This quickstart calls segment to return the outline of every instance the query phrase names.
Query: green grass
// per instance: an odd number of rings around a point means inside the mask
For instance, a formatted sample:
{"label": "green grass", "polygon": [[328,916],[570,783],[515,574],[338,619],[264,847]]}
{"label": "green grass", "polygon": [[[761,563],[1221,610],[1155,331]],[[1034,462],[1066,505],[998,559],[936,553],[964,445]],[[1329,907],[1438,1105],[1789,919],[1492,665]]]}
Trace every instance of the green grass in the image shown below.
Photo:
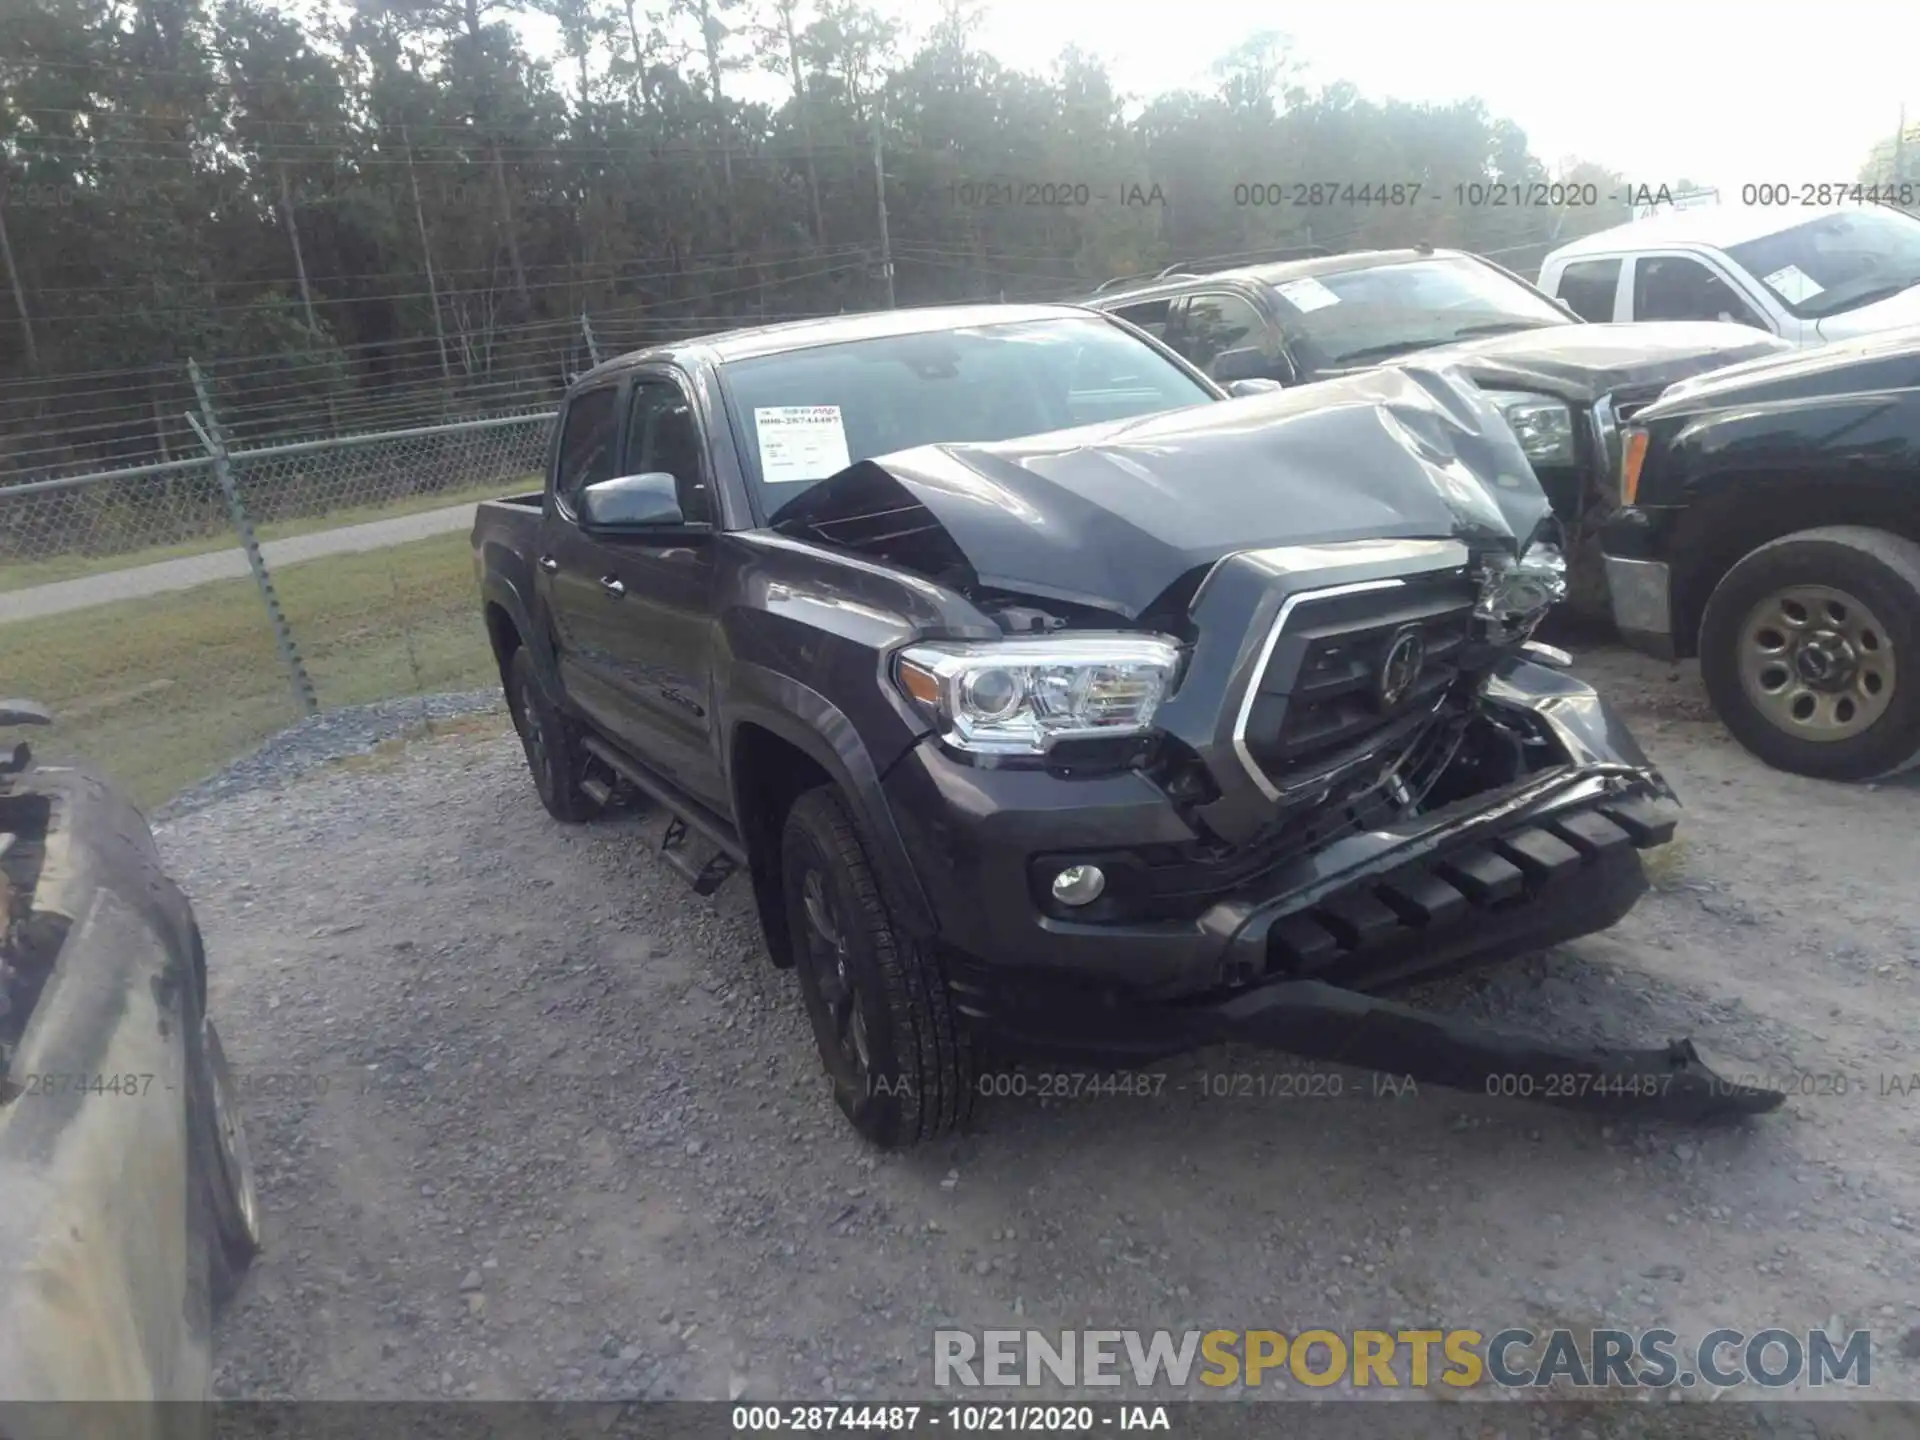
{"label": "green grass", "polygon": [[[259,595],[250,578],[216,582],[193,589],[0,626],[6,692],[35,698],[55,712],[53,730],[25,736],[46,760],[78,759],[100,768],[147,807],[182,789],[300,717]],[[468,537],[455,533],[377,551],[325,557],[274,570],[276,588],[322,707],[498,684],[483,628]]]}
{"label": "green grass", "polygon": [[[24,588],[238,547],[238,536],[224,528],[218,534],[111,555],[62,554],[35,560],[0,562],[0,592]],[[257,538],[268,541],[488,499],[540,487],[537,475],[412,496],[394,501],[335,509],[323,514],[256,525]]]}

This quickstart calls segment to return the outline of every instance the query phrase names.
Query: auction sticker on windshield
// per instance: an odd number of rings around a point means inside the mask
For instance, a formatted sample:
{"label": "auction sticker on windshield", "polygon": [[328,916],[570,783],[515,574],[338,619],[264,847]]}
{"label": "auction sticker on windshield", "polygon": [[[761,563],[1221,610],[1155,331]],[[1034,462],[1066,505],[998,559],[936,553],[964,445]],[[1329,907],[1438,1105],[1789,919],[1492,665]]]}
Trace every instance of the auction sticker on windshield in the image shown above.
{"label": "auction sticker on windshield", "polygon": [[1306,277],[1278,284],[1275,288],[1291,304],[1304,314],[1339,303],[1339,297],[1315,278]]}
{"label": "auction sticker on windshield", "polygon": [[777,484],[818,481],[848,467],[850,460],[840,407],[836,405],[755,407],[754,414],[763,484]]}
{"label": "auction sticker on windshield", "polygon": [[1824,288],[1796,266],[1790,264],[1764,277],[1763,282],[1789,303],[1796,304],[1812,298],[1822,293]]}

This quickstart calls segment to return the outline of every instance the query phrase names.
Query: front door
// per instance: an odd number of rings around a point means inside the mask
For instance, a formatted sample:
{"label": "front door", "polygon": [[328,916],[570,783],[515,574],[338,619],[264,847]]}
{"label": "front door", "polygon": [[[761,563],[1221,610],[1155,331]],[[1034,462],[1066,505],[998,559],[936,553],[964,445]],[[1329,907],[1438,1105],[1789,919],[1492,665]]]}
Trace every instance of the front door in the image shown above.
{"label": "front door", "polygon": [[1779,333],[1782,327],[1725,275],[1696,255],[1676,254],[1641,255],[1636,258],[1632,286],[1634,321],[1665,320],[1719,321],[1743,324],[1770,333]]}
{"label": "front door", "polygon": [[606,612],[607,671],[619,694],[619,737],[662,776],[712,807],[724,810],[726,799],[712,724],[711,670],[714,578],[714,518],[707,456],[689,394],[670,372],[642,372],[633,378],[623,449],[622,473],[665,472],[675,478],[682,523],[596,538],[596,560]]}

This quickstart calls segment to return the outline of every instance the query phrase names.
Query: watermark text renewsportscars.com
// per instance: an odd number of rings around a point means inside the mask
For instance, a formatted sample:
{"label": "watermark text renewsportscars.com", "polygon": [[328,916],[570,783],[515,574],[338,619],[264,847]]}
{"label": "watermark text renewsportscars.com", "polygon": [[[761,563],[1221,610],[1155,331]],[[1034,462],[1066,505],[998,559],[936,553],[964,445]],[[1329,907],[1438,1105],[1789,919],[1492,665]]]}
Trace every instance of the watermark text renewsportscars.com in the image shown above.
{"label": "watermark text renewsportscars.com", "polygon": [[1148,1331],[935,1330],[934,1383],[939,1388],[1030,1387],[1053,1383],[1077,1387],[1278,1387],[1286,1385],[1425,1389],[1429,1384],[1457,1388],[1653,1390],[1750,1387],[1772,1391],[1799,1386],[1862,1389],[1871,1385],[1872,1339],[1867,1330],[1715,1329],[1689,1344],[1669,1329],[1534,1330],[1518,1327],[1489,1332],[1470,1329]]}

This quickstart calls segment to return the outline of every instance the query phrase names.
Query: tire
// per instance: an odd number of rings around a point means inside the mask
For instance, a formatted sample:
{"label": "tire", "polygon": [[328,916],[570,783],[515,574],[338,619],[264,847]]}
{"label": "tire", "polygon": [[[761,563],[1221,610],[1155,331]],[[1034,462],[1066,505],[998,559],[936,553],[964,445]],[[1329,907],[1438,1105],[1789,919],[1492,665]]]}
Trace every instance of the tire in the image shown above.
{"label": "tire", "polygon": [[203,1019],[198,1053],[191,1058],[190,1109],[188,1120],[192,1162],[208,1224],[209,1293],[216,1313],[232,1299],[247,1271],[262,1248],[261,1214],[253,1167],[236,1105],[231,1077],[214,1022]]}
{"label": "tire", "polygon": [[1705,607],[1698,640],[1702,678],[1718,714],[1742,746],[1776,769],[1820,779],[1855,782],[1890,775],[1920,762],[1920,544],[1873,528],[1836,525],[1799,532],[1761,546],[1736,563],[1714,590]]}
{"label": "tire", "polygon": [[595,817],[602,807],[580,787],[586,773],[586,757],[581,745],[581,731],[578,723],[560,713],[548,697],[525,646],[515,650],[508,667],[506,688],[510,712],[542,805],[556,820],[575,824]]}
{"label": "tire", "polygon": [[840,1108],[857,1132],[882,1149],[902,1149],[952,1131],[971,1115],[976,1075],[973,1039],[957,1022],[937,956],[896,927],[858,831],[836,789],[827,785],[800,796],[787,815],[782,842],[783,896],[796,970],[819,1050]]}

